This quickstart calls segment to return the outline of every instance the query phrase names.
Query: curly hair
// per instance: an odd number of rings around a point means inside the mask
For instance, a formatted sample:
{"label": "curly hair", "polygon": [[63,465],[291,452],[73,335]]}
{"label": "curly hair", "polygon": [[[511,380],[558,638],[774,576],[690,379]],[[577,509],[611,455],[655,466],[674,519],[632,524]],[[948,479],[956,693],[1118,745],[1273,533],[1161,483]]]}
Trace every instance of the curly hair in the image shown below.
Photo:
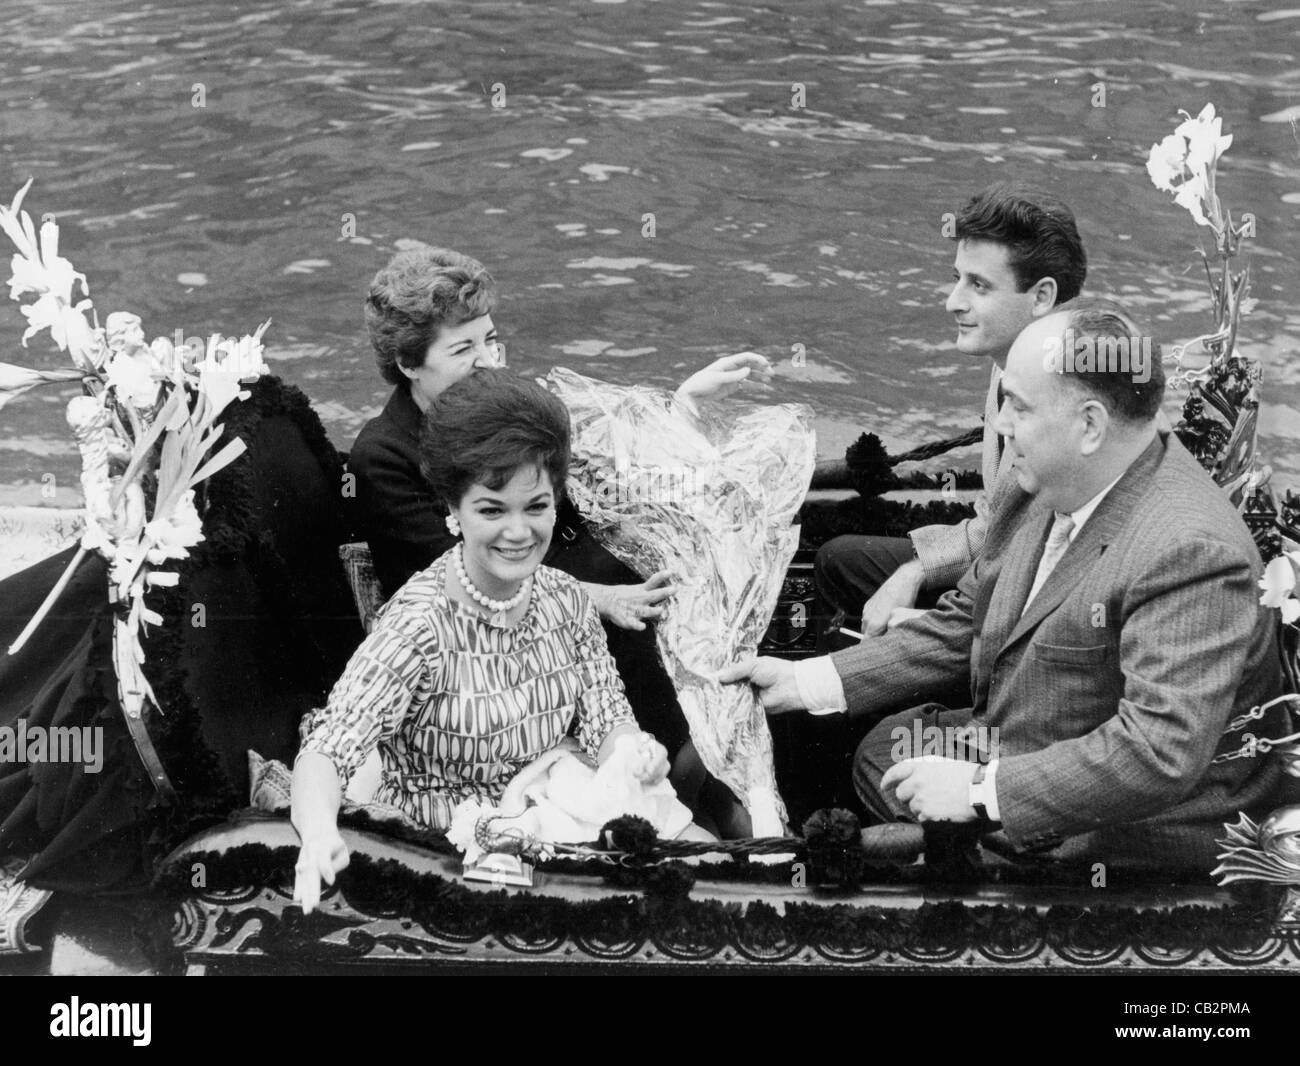
{"label": "curly hair", "polygon": [[479,368],[435,397],[423,420],[420,439],[420,470],[436,494],[448,507],[458,504],[472,485],[481,484],[495,491],[501,489],[520,467],[536,466],[547,472],[558,503],[561,498],[570,462],[570,424],[568,411],[562,401],[539,385],[502,368]]}
{"label": "curly hair", "polygon": [[985,240],[1005,245],[1021,293],[1045,277],[1054,278],[1057,288],[1057,305],[1073,299],[1081,292],[1087,270],[1086,254],[1071,210],[1059,199],[1045,192],[1004,182],[989,186],[974,195],[964,206],[956,218],[955,235],[957,240]]}
{"label": "curly hair", "polygon": [[435,342],[443,325],[455,325],[489,314],[495,309],[497,297],[494,279],[477,260],[449,249],[422,247],[400,252],[373,277],[365,302],[365,319],[380,373],[389,384],[399,385],[406,380],[398,365],[414,369],[424,365],[429,346]]}

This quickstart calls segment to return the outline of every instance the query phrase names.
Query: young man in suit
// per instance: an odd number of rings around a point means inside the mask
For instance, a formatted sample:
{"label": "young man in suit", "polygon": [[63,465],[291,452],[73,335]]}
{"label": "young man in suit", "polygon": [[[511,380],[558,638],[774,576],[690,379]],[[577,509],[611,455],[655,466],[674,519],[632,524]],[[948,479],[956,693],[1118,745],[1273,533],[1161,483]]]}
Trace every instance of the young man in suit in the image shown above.
{"label": "young man in suit", "polygon": [[834,538],[820,549],[815,560],[815,578],[820,596],[832,609],[843,609],[851,626],[861,613],[862,632],[870,637],[884,632],[895,609],[933,604],[939,595],[953,586],[982,550],[989,512],[1005,482],[1005,460],[993,424],[998,408],[998,386],[1010,346],[1023,328],[1079,294],[1086,275],[1086,256],[1070,208],[1050,194],[1002,183],[981,190],[964,205],[954,224],[957,247],[953,270],[954,286],[944,305],[957,321],[957,349],[965,355],[990,362],[990,378],[984,410],[985,425],[981,463],[984,490],[976,500],[976,515],[955,525],[931,525],[914,530],[905,538],[852,535]]}
{"label": "young man in suit", "polygon": [[[1033,323],[1017,338],[1009,356],[996,428],[1005,438],[1012,484],[994,509],[983,554],[937,608],[853,649],[796,664],[760,659],[731,667],[723,679],[751,678],[771,714],[795,709],[844,710],[874,726],[858,748],[853,781],[864,803],[882,818],[984,823],[1009,852],[1048,851],[1055,857],[1209,869],[1215,861],[1215,836],[1242,811],[1262,815],[1281,799],[1282,772],[1274,759],[1213,759],[1239,745],[1240,734],[1225,734],[1226,723],[1283,691],[1274,616],[1258,604],[1262,564],[1248,530],[1221,490],[1158,419],[1164,384],[1158,345],[1141,335],[1125,315],[1095,304],[1066,309]],[[963,729],[968,740],[996,738],[995,751],[952,750],[928,759],[901,741],[922,723]],[[879,720],[891,706],[940,698],[966,685],[969,710],[927,706]],[[1083,353],[1129,353],[1115,370],[1100,371]],[[1257,732],[1267,735],[1285,724],[1265,718]]]}

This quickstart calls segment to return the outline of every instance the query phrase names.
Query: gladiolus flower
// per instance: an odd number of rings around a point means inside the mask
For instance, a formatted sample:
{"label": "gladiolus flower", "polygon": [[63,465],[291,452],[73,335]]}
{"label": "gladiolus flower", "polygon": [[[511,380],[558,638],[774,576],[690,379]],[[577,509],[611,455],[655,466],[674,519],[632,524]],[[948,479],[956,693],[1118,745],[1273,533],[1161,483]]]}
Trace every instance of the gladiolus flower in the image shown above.
{"label": "gladiolus flower", "polygon": [[1146,164],[1146,168],[1153,183],[1159,190],[1167,192],[1175,192],[1175,185],[1185,180],[1186,176],[1185,162],[1187,153],[1185,141],[1180,137],[1172,134],[1165,137],[1159,144],[1153,145]]}
{"label": "gladiolus flower", "polygon": [[1197,224],[1211,227],[1218,233],[1223,229],[1222,214],[1215,191],[1215,175],[1219,158],[1232,142],[1232,136],[1220,136],[1222,119],[1215,116],[1213,104],[1208,104],[1195,119],[1183,112],[1184,120],[1173,133],[1151,147],[1145,167],[1154,185],[1160,190],[1174,194],[1176,202],[1190,213]]}
{"label": "gladiolus flower", "polygon": [[189,549],[205,539],[202,530],[202,522],[194,505],[195,493],[191,488],[181,496],[170,514],[145,524],[145,532],[153,544],[146,557],[148,562],[156,565],[170,558],[187,558]]}
{"label": "gladiolus flower", "polygon": [[1187,143],[1187,161],[1189,168],[1195,171],[1207,172],[1215,167],[1219,158],[1231,145],[1233,136],[1221,136],[1222,118],[1216,117],[1213,103],[1208,103],[1194,120],[1189,116],[1176,128],[1174,136],[1184,138]]}
{"label": "gladiolus flower", "polygon": [[144,411],[152,407],[157,401],[160,382],[153,372],[151,359],[134,356],[118,350],[106,367],[105,381],[107,386],[114,389],[119,399],[128,402],[138,410]]}

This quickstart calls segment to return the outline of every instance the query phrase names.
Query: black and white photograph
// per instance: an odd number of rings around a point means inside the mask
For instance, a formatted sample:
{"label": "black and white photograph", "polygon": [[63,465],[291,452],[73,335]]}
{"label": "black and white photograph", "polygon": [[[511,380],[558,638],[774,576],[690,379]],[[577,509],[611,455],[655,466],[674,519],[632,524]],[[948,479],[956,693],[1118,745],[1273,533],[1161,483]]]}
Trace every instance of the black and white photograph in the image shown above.
{"label": "black and white photograph", "polygon": [[[1246,1046],[1286,1018],[1251,998],[1300,966],[1300,14],[1284,0],[750,2],[746,0],[0,0],[0,497],[0,976],[873,976],[904,997],[951,976],[1087,976],[1089,1035],[1108,1047],[1160,1039]],[[24,1026],[39,1036],[147,1045],[166,1008],[154,984],[22,982],[49,995]]]}

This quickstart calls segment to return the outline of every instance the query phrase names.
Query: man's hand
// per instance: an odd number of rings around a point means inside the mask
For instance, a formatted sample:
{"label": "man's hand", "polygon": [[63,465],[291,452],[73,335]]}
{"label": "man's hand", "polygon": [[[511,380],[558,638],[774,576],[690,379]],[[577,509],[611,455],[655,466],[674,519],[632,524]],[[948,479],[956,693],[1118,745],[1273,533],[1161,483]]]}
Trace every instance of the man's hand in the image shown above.
{"label": "man's hand", "polygon": [[660,618],[663,613],[662,602],[677,592],[677,586],[673,585],[671,571],[664,570],[657,573],[640,585],[600,585],[585,583],[584,588],[596,607],[601,618],[623,629],[645,630],[647,621]]}
{"label": "man's hand", "polygon": [[747,351],[719,358],[708,366],[692,375],[676,390],[675,399],[694,411],[700,401],[722,399],[739,387],[744,380],[752,380],[766,383],[772,376],[773,370],[770,361],[761,354]]}
{"label": "man's hand", "polygon": [[717,679],[724,684],[747,680],[756,688],[761,703],[768,714],[776,714],[805,709],[800,701],[794,673],[794,663],[769,657],[760,657],[742,661],[723,668],[717,675]]}
{"label": "man's hand", "polygon": [[865,636],[876,636],[885,632],[889,626],[892,613],[899,608],[913,608],[924,581],[924,573],[918,560],[909,560],[897,569],[865,604],[862,614],[862,631]]}
{"label": "man's hand", "polygon": [[976,813],[969,803],[969,789],[977,767],[975,763],[935,756],[902,760],[890,768],[882,778],[881,788],[886,791],[892,790],[900,804],[907,807],[919,821],[969,822],[976,820]]}

